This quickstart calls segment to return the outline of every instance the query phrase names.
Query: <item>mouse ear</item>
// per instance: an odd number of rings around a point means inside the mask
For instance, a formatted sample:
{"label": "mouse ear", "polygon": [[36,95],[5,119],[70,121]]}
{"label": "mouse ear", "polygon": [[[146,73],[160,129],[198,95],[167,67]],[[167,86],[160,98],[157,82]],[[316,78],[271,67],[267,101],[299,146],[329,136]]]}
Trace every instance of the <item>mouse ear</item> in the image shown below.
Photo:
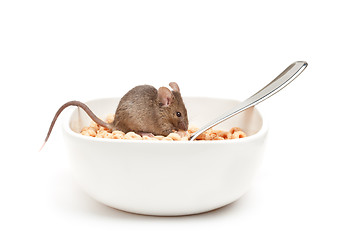
{"label": "mouse ear", "polygon": [[171,104],[173,100],[172,98],[172,94],[170,90],[168,88],[164,87],[160,87],[158,91],[158,99],[161,105],[166,107],[170,105]]}
{"label": "mouse ear", "polygon": [[175,82],[170,82],[169,85],[174,91],[179,92],[180,92],[180,90],[178,84]]}

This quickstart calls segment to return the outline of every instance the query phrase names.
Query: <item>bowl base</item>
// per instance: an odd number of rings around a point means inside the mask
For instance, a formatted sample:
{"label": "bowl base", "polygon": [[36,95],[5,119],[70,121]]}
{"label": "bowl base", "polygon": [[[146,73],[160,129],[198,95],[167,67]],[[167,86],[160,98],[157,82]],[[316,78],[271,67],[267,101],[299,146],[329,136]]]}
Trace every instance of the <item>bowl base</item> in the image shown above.
{"label": "bowl base", "polygon": [[217,207],[199,211],[194,211],[186,213],[158,213],[160,214],[154,213],[147,213],[134,211],[126,210],[118,208],[99,202],[100,203],[115,210],[123,212],[130,214],[138,215],[142,216],[157,217],[178,217],[193,216],[198,215],[205,214],[217,211],[220,209],[221,209],[225,208],[239,200],[240,199],[237,199]]}

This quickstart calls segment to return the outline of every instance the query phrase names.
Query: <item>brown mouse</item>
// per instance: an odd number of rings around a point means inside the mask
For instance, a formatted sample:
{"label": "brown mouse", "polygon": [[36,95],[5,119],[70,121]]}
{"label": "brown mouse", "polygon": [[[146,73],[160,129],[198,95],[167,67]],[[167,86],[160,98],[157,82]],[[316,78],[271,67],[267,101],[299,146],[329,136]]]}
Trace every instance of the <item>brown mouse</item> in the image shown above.
{"label": "brown mouse", "polygon": [[165,87],[160,87],[158,90],[152,86],[148,85],[142,85],[134,87],[121,98],[115,113],[114,121],[110,124],[103,121],[99,118],[90,110],[88,106],[81,102],[77,101],[70,101],[61,106],[55,115],[51,124],[43,146],[44,146],[48,139],[55,123],[58,117],[63,110],[69,106],[78,106],[84,110],[94,122],[113,131],[116,130],[122,131],[126,133],[132,131],[141,134],[150,134],[167,136],[169,134],[174,131],[182,130],[187,131],[188,127],[188,120],[186,108],[181,96],[179,87],[177,83],[172,82],[168,85],[174,90],[172,91]]}

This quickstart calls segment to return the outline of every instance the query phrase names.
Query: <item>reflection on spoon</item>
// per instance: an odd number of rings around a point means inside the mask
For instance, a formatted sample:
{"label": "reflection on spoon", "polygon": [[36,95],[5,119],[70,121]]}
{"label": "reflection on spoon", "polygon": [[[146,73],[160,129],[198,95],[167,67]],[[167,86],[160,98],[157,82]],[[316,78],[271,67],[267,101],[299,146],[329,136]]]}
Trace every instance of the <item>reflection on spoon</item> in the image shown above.
{"label": "reflection on spoon", "polygon": [[304,61],[298,61],[293,63],[289,66],[272,81],[263,88],[253,95],[244,101],[238,106],[232,110],[215,119],[207,124],[201,128],[190,137],[190,141],[194,140],[202,133],[212,127],[219,124],[224,121],[251,107],[252,107],[268,98],[276,93],[285,87],[299,75],[304,71],[308,64]]}

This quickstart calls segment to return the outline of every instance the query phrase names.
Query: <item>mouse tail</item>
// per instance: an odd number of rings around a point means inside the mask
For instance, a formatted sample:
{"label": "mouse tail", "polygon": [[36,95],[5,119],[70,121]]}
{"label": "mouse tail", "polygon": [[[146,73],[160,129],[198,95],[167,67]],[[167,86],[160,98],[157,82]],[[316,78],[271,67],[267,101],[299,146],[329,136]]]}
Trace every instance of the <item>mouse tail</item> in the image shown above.
{"label": "mouse tail", "polygon": [[58,111],[56,113],[49,128],[47,135],[43,144],[39,151],[41,151],[44,146],[46,143],[51,133],[57,119],[61,113],[64,109],[70,106],[76,106],[82,108],[95,123],[99,124],[99,125],[109,129],[113,129],[112,128],[111,124],[105,122],[96,116],[90,109],[87,105],[79,101],[69,101],[60,107]]}

